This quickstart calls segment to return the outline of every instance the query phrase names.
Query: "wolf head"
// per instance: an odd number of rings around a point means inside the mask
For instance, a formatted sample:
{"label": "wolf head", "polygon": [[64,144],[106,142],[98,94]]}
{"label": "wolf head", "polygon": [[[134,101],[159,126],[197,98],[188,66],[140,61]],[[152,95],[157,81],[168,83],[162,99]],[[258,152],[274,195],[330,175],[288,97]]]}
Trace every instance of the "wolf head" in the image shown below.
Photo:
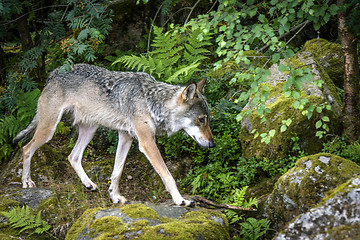
{"label": "wolf head", "polygon": [[178,106],[182,109],[178,119],[178,125],[201,146],[207,148],[215,147],[215,144],[212,133],[209,126],[210,114],[209,107],[207,103],[206,99],[203,94],[203,89],[206,81],[206,77],[197,83],[192,83],[187,86],[178,97]]}

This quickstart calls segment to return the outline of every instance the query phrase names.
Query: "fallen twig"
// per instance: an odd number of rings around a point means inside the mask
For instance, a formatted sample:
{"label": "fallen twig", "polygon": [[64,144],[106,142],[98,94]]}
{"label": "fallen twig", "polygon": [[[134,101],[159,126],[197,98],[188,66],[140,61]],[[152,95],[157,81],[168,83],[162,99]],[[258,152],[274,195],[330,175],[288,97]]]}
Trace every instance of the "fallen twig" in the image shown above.
{"label": "fallen twig", "polygon": [[257,211],[256,209],[252,208],[245,208],[237,206],[233,206],[228,204],[217,204],[209,200],[202,197],[194,196],[192,198],[195,202],[196,200],[196,204],[202,207],[209,208],[209,206],[211,206],[217,208],[222,208],[234,210],[247,211]]}

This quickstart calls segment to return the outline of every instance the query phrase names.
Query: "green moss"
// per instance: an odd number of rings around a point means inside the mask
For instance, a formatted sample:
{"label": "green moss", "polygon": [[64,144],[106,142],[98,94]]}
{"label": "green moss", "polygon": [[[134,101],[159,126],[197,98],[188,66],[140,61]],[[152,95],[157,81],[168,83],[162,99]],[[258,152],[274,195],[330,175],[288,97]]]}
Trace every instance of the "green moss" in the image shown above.
{"label": "green moss", "polygon": [[127,205],[121,208],[121,211],[125,213],[127,215],[132,218],[142,218],[155,219],[159,219],[157,212],[149,207],[148,207],[143,204],[129,204],[131,205]]}
{"label": "green moss", "polygon": [[5,195],[0,195],[0,212],[4,211],[6,212],[10,210],[10,209],[14,207],[19,206],[19,202],[11,199],[7,197],[3,196]]}
{"label": "green moss", "polygon": [[263,67],[267,61],[269,59],[263,56],[265,55],[261,53],[254,50],[247,50],[249,51],[244,51],[243,56],[246,56],[249,61],[250,59],[250,64],[253,65],[255,65],[257,67]]}
{"label": "green moss", "polygon": [[[240,139],[242,143],[243,157],[248,158],[254,156],[260,158],[274,159],[285,158],[291,152],[293,144],[292,137],[299,137],[299,143],[301,147],[306,153],[311,154],[318,152],[322,149],[322,145],[327,140],[324,138],[320,139],[314,135],[317,131],[315,124],[323,115],[328,116],[330,120],[328,124],[331,133],[338,133],[340,128],[339,122],[340,106],[342,106],[341,99],[337,92],[335,87],[326,75],[321,75],[321,67],[317,76],[325,81],[321,90],[323,94],[320,96],[310,95],[313,84],[309,83],[304,83],[300,98],[307,98],[310,102],[305,106],[305,110],[309,105],[318,106],[326,101],[321,96],[325,96],[326,100],[330,95],[332,100],[331,105],[334,110],[329,111],[324,109],[322,113],[313,112],[313,116],[309,119],[302,114],[302,110],[297,110],[293,107],[295,99],[285,97],[282,90],[284,83],[280,78],[289,73],[285,72],[278,76],[276,71],[272,70],[274,76],[270,77],[266,83],[261,86],[267,85],[270,90],[269,95],[265,103],[267,108],[270,109],[271,113],[265,114],[266,122],[262,123],[262,119],[254,109],[249,117],[242,123],[243,127],[240,135]],[[307,68],[314,63],[310,53],[304,52],[285,60],[284,64],[290,64],[293,69],[302,68]],[[261,142],[261,138],[254,139],[254,135],[250,133],[253,129],[257,130],[259,134],[266,133],[273,129],[277,132],[268,145]],[[283,124],[282,121],[292,118],[292,123],[284,133],[279,130]]]}
{"label": "green moss", "polygon": [[[333,198],[340,193],[349,192],[349,190],[356,188],[359,188],[359,186],[352,186],[350,185],[353,180],[354,179],[351,179],[346,182],[341,184],[335,188],[330,190],[326,193],[324,197],[318,205],[321,205],[327,202],[328,200]],[[355,168],[352,171],[355,171],[355,174],[352,175],[357,176],[359,176],[360,174],[360,168],[358,165],[354,166],[352,165],[348,165],[350,166],[346,166],[345,171],[349,172],[349,169],[353,167]],[[351,170],[350,173],[351,174]]]}
{"label": "green moss", "polygon": [[[315,137],[315,131],[316,133],[315,122],[318,120],[315,113],[313,118],[309,120],[299,111],[293,108],[293,105],[295,100],[287,98],[282,94],[282,84],[277,84],[275,87],[271,88],[270,100],[267,106],[272,112],[265,114],[266,122],[264,123],[261,122],[261,118],[254,109],[249,117],[252,128],[258,130],[260,134],[264,133],[268,133],[271,129],[275,129],[277,133],[271,140],[269,144],[262,143],[260,137],[254,139],[254,135],[243,129],[240,136],[241,142],[243,142],[243,157],[248,158],[254,156],[260,158],[265,157],[269,159],[278,159],[287,157],[293,144],[292,138],[298,136],[300,140],[304,142],[303,145],[304,150],[309,153],[314,153],[319,151],[322,146],[322,141]],[[292,118],[292,123],[287,131],[280,133],[280,129],[282,125],[282,121],[287,119]],[[319,104],[323,102],[322,98],[314,96],[307,96],[311,104]],[[273,103],[271,103],[271,98],[274,98]],[[305,93],[302,93],[302,97],[305,97]],[[307,125],[307,129],[303,127]],[[318,144],[314,144],[315,141]]]}
{"label": "green moss", "polygon": [[[150,208],[142,204],[131,204],[121,208],[121,212],[127,215],[126,218],[131,217],[135,221],[128,223],[124,223],[123,216],[118,217],[114,216],[107,216],[96,219],[96,215],[99,209],[89,210],[85,212],[83,216],[74,224],[67,235],[66,239],[75,239],[79,236],[87,236],[98,240],[115,238],[118,239],[126,239],[133,238],[150,240],[155,239],[229,239],[228,227],[228,223],[224,215],[218,212],[207,210],[200,210],[187,213],[179,219],[170,219],[160,218],[165,221],[157,224],[152,224],[144,218],[159,219],[157,213]],[[141,212],[146,215],[140,214]]]}
{"label": "green moss", "polygon": [[[209,210],[202,210],[200,211],[195,211],[187,213],[179,220],[172,221],[168,223],[155,226],[151,227],[146,227],[144,230],[144,234],[139,237],[139,239],[147,239],[151,240],[162,239],[176,239],[180,240],[185,239],[229,239],[229,235],[226,227],[223,227],[228,225],[227,221],[224,216],[217,212]],[[224,221],[224,226],[212,219],[215,218],[220,219]]]}
{"label": "green moss", "polygon": [[335,84],[339,87],[343,86],[344,63],[342,51],[340,44],[330,42],[324,39],[313,39],[306,42],[304,46],[303,51],[308,51],[312,53],[318,63],[325,69],[326,73]]}
{"label": "green moss", "polygon": [[113,237],[122,235],[127,229],[120,218],[112,216],[106,216],[101,218],[97,219],[89,225],[89,229],[92,229],[92,226],[96,226],[96,230],[91,232],[89,236],[96,236],[95,240],[109,239],[113,238]]}
{"label": "green moss", "polygon": [[92,223],[95,216],[98,211],[102,209],[103,208],[93,208],[95,209],[90,209],[85,212],[72,226],[68,232],[66,236],[65,240],[72,240],[77,239],[77,238],[81,233],[83,230],[87,228],[90,223]]}
{"label": "green moss", "polygon": [[[356,176],[360,175],[360,166],[351,161],[342,158],[331,154],[320,153],[315,155],[304,157],[298,160],[294,167],[281,177],[276,183],[273,191],[271,195],[271,203],[269,207],[272,211],[272,215],[279,221],[285,222],[289,221],[298,214],[305,212],[310,208],[330,198],[337,192],[341,191],[344,187],[343,183]],[[326,195],[327,191],[334,189],[333,191]]]}
{"label": "green moss", "polygon": [[360,225],[359,223],[355,223],[351,225],[342,225],[338,227],[333,228],[328,231],[329,233],[329,238],[326,239],[338,239],[347,240],[360,239],[360,233],[359,228],[360,230]]}

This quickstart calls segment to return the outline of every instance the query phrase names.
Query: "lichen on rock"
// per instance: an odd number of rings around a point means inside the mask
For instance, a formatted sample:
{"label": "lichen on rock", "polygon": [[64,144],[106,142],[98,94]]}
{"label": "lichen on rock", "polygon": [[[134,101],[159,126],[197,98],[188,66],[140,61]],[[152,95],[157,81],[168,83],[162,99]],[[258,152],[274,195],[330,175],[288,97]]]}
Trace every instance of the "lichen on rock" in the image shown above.
{"label": "lichen on rock", "polygon": [[[71,228],[68,233],[66,239],[105,239],[109,238],[124,239],[130,239],[134,238],[141,239],[230,239],[228,231],[228,223],[225,216],[221,212],[199,209],[190,211],[186,208],[157,205],[131,204],[119,208],[103,209],[91,209],[86,211],[76,222]],[[162,211],[163,207],[166,211]]]}
{"label": "lichen on rock", "polygon": [[[265,118],[263,118],[258,114],[256,109],[257,105],[254,106],[251,99],[242,111],[252,111],[248,117],[244,117],[241,122],[242,127],[240,136],[240,140],[242,144],[243,157],[247,158],[255,156],[259,158],[276,159],[287,157],[293,145],[293,138],[298,137],[298,143],[303,151],[312,154],[319,152],[325,139],[319,139],[315,134],[317,130],[315,123],[325,115],[330,119],[329,128],[329,133],[335,133],[339,132],[339,116],[341,112],[341,99],[331,81],[323,72],[312,56],[310,52],[302,52],[291,58],[282,61],[283,64],[290,64],[293,69],[300,68],[309,67],[313,77],[313,81],[323,80],[322,88],[310,82],[303,82],[300,94],[300,98],[307,98],[309,103],[306,105],[304,110],[311,105],[316,106],[326,103],[330,104],[332,109],[328,110],[324,109],[321,113],[314,111],[310,119],[299,109],[294,108],[295,98],[285,97],[283,91],[283,87],[290,75],[285,71],[280,72],[276,63],[269,69],[271,73],[268,77],[266,82],[259,86],[260,91],[266,85],[269,89],[269,94],[265,103],[266,108],[271,111],[264,114]],[[277,134],[272,137],[269,144],[265,144],[261,141],[261,137],[254,138],[253,130],[255,130],[260,134],[267,133],[271,130],[275,130]],[[289,117],[292,121],[285,132],[281,132],[280,128]]]}
{"label": "lichen on rock", "polygon": [[298,216],[288,224],[288,226],[277,235],[275,239],[280,240],[303,239],[360,239],[360,233],[359,229],[360,225],[360,177],[354,177],[345,183],[330,191],[325,195],[327,195],[321,203],[308,211]]}
{"label": "lichen on rock", "polygon": [[277,227],[281,228],[286,223],[298,215],[307,211],[311,208],[320,203],[328,191],[335,188],[353,178],[360,175],[360,166],[353,162],[334,155],[321,153],[299,159],[294,168],[291,169],[278,180],[271,195],[268,198],[265,204],[265,215],[270,218]]}
{"label": "lichen on rock", "polygon": [[306,42],[304,46],[303,51],[307,51],[311,52],[317,62],[323,67],[325,71],[337,87],[342,87],[344,78],[344,59],[341,47],[341,45],[337,43],[333,43],[328,41],[324,39],[318,38],[320,39],[313,39]]}

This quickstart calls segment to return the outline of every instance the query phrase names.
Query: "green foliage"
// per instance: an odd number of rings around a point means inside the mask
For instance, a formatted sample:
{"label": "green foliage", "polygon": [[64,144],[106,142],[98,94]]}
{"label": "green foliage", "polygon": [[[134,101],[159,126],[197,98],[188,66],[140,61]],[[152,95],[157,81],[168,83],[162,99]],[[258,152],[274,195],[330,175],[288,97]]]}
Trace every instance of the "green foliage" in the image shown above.
{"label": "green foliage", "polygon": [[34,234],[42,234],[48,231],[51,227],[49,224],[41,219],[41,211],[39,211],[35,216],[34,214],[29,207],[28,205],[22,207],[18,206],[13,208],[8,212],[1,212],[4,216],[8,218],[10,226],[13,228],[19,228],[19,233],[21,233],[27,230],[32,230],[32,232],[30,236]]}
{"label": "green foliage", "polygon": [[[52,44],[60,45],[59,51],[64,68],[69,69],[72,64],[77,61],[85,62],[93,62],[96,58],[96,54],[99,50],[104,42],[105,37],[111,29],[112,13],[104,4],[108,1],[84,0],[69,0],[66,5],[51,5],[41,6],[42,9],[52,9],[47,13],[48,19],[45,21],[35,18],[36,10],[28,18],[29,25],[36,26],[36,38],[32,39],[34,47],[24,53],[23,59],[17,64],[22,71],[30,71],[39,66],[40,62],[52,47]],[[6,1],[0,5],[2,19],[10,22],[15,18],[22,14],[27,15],[25,11],[29,11],[37,8],[37,4],[21,1],[14,0]],[[7,28],[3,24],[0,28],[0,38],[6,35]],[[68,37],[69,30],[73,33]],[[44,23],[40,26],[38,22]]]}
{"label": "green foliage", "polygon": [[67,125],[66,124],[66,123],[62,121],[61,120],[58,124],[54,133],[54,136],[58,135],[56,134],[68,135],[71,131],[71,127]]}
{"label": "green foliage", "polygon": [[[231,225],[237,223],[241,226],[240,239],[245,239],[254,240],[258,239],[268,231],[270,225],[270,221],[266,219],[259,220],[252,218],[248,218],[244,219],[244,215],[234,210],[228,209],[224,211]],[[229,199],[230,205],[234,206],[238,206],[244,208],[249,208],[254,206],[258,207],[258,200],[255,198],[251,198],[248,200],[245,199],[245,194],[248,187],[246,186],[239,189],[235,189],[231,194],[231,198]]]}
{"label": "green foliage", "polygon": [[359,165],[360,165],[360,140],[355,141],[355,142],[350,144],[348,143],[348,139],[345,137],[337,137],[332,141],[328,142],[324,144],[323,151],[324,152],[333,154],[344,158],[353,161]]}
{"label": "green foliage", "polygon": [[163,81],[171,83],[187,83],[194,73],[199,70],[199,66],[203,60],[207,58],[204,54],[210,52],[205,48],[210,45],[210,34],[205,34],[198,28],[191,31],[187,30],[179,31],[177,29],[171,32],[162,33],[162,28],[154,26],[154,38],[151,45],[154,50],[144,55],[139,56],[133,55],[129,55],[123,56],[113,62],[113,65],[120,63],[130,70],[145,71]]}
{"label": "green foliage", "polygon": [[258,239],[265,234],[269,229],[270,225],[270,221],[267,219],[262,219],[258,220],[254,218],[247,218],[245,222],[240,223],[241,229],[240,235],[242,240],[243,239],[250,240],[254,240]]}
{"label": "green foliage", "polygon": [[40,95],[40,89],[35,89],[28,92],[19,91],[18,96],[16,100],[16,106],[12,108],[11,112],[6,114],[3,118],[0,118],[0,164],[5,158],[9,157],[13,150],[11,143],[13,138],[17,133],[28,125],[32,119],[35,113],[37,102],[37,100]]}
{"label": "green foliage", "polygon": [[[335,4],[319,3],[315,1],[294,1],[290,0],[280,1],[275,0],[258,2],[251,0],[246,1],[220,1],[217,9],[192,20],[188,25],[200,27],[203,32],[214,32],[217,49],[215,51],[220,60],[213,65],[218,69],[228,62],[233,61],[241,66],[229,83],[243,84],[248,89],[240,95],[237,101],[244,102],[250,101],[264,123],[266,119],[265,114],[271,112],[265,104],[270,92],[262,84],[270,73],[266,68],[268,62],[279,64],[280,60],[294,56],[294,52],[289,43],[284,40],[285,33],[289,33],[295,27],[300,28],[311,22],[316,30],[329,21],[331,17],[337,14],[338,8]],[[290,75],[285,84],[283,91],[287,97],[295,99],[294,108],[308,116],[312,116],[312,111],[318,107],[310,105],[308,99],[299,95],[299,88],[303,82],[312,80],[312,75],[309,68],[292,68],[291,64],[280,64],[278,69],[282,72],[287,71]],[[261,67],[255,67],[245,55],[248,50],[262,51],[268,58],[267,62]],[[265,133],[254,132],[255,137],[260,136],[263,143],[269,143],[274,135],[278,133],[277,129],[272,129]],[[320,119],[317,136],[322,137],[328,129],[326,119]],[[237,114],[237,121],[250,114],[250,110]],[[282,132],[286,131],[290,124],[288,120],[280,127]]]}

